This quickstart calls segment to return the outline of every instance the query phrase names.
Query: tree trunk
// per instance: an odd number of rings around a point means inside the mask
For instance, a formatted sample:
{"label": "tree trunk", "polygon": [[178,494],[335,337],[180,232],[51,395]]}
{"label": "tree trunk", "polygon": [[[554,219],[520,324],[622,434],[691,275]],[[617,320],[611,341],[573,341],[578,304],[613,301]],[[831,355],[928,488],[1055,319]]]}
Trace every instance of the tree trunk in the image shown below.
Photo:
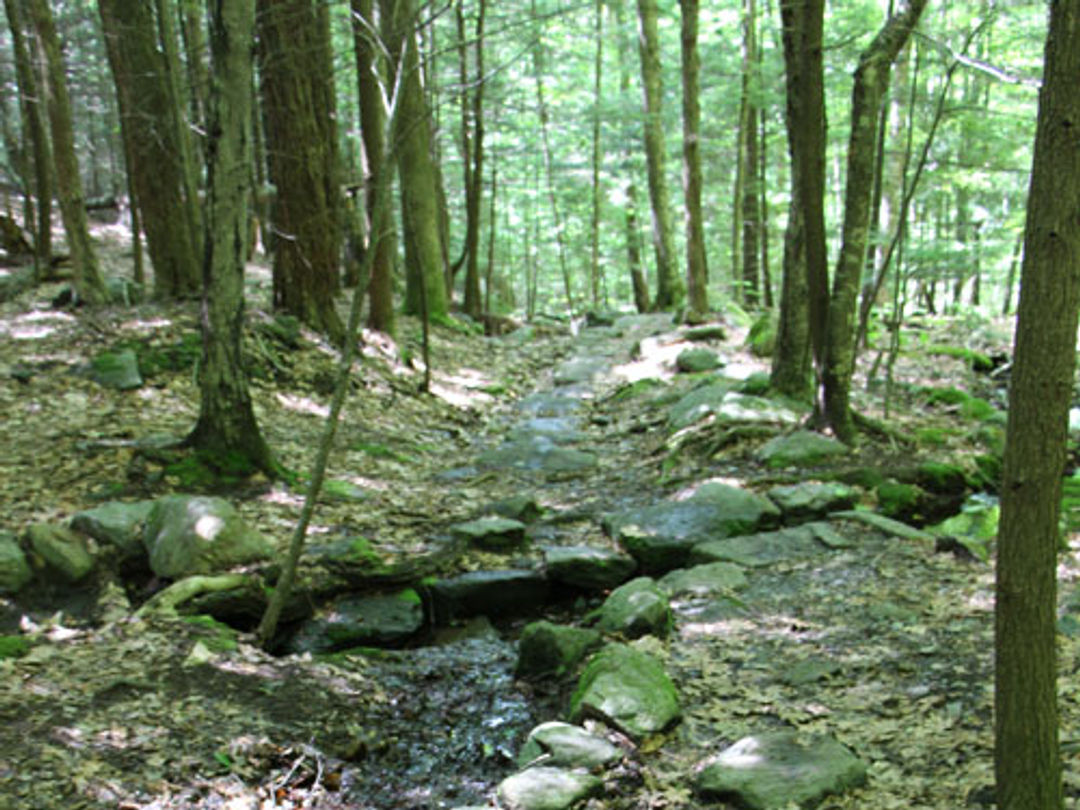
{"label": "tree trunk", "polygon": [[[632,150],[630,146],[631,139],[627,136],[624,148],[623,163],[625,175],[624,229],[628,268],[630,275],[635,306],[639,314],[649,311],[650,301],[648,285],[642,261],[641,235],[638,220],[638,195]],[[625,100],[629,95],[631,80],[627,54],[629,50],[624,7],[624,0],[616,0],[615,5],[620,96]]]}
{"label": "tree trunk", "polygon": [[541,131],[542,149],[549,201],[551,206],[559,261],[569,317],[573,318],[575,313],[570,272],[566,257],[565,237],[563,231],[563,224],[555,191],[553,157],[549,132],[549,113],[544,91],[544,83],[545,67],[543,38],[535,0],[532,1],[531,12],[534,23],[537,27],[537,34],[532,51],[533,69]]}
{"label": "tree trunk", "polygon": [[644,135],[653,226],[653,240],[657,266],[657,290],[653,308],[659,311],[676,310],[683,304],[686,292],[682,276],[676,269],[672,248],[673,234],[669,197],[665,173],[666,159],[662,111],[662,91],[657,1],[653,0],[638,0],[639,26],[639,48],[644,98]]}
{"label": "tree trunk", "polygon": [[374,11],[374,0],[352,0],[352,19],[358,81],[359,104],[364,155],[365,179],[364,191],[365,211],[369,238],[367,249],[376,249],[369,286],[369,312],[367,324],[369,328],[393,335],[395,316],[393,298],[393,281],[397,241],[392,219],[387,219],[387,225],[391,230],[382,238],[375,239],[374,230],[375,179],[382,170],[381,161],[385,152],[384,135],[386,114],[380,66],[383,61],[379,54],[378,29]]}
{"label": "tree trunk", "polygon": [[247,255],[251,146],[252,49],[247,46],[254,34],[255,0],[211,0],[209,11],[213,73],[207,133],[208,182],[206,252],[203,270],[204,291],[201,310],[203,358],[199,368],[200,415],[187,443],[214,458],[226,457],[234,465],[239,457],[244,463],[274,475],[277,466],[257,424],[248,390],[242,351],[244,312],[244,267]]}
{"label": "tree trunk", "polygon": [[258,0],[258,34],[261,86],[266,126],[266,142],[270,179],[277,191],[270,213],[275,235],[273,250],[273,304],[340,345],[344,337],[344,326],[333,305],[338,286],[342,234],[337,138],[333,84],[325,78],[332,75],[328,19],[324,8],[318,7],[310,0]]}
{"label": "tree trunk", "polygon": [[823,340],[828,301],[824,212],[826,128],[822,52],[824,0],[782,0],[780,5],[786,81],[786,124],[791,165],[791,195],[784,247],[781,300],[776,349],[773,358],[770,384],[779,392],[803,400],[812,399],[813,365],[817,365],[823,353]]}
{"label": "tree trunk", "polygon": [[600,292],[602,277],[599,256],[599,244],[601,209],[601,115],[604,33],[603,19],[604,9],[604,0],[596,0],[594,8],[594,32],[595,46],[593,72],[593,96],[591,169],[592,173],[591,181],[590,260],[590,286],[592,307],[597,310],[600,306]]}
{"label": "tree trunk", "polygon": [[196,127],[205,128],[207,113],[209,86],[206,61],[206,42],[204,30],[204,5],[202,0],[179,0],[181,15],[181,33],[185,52],[191,117]]}
{"label": "tree trunk", "polygon": [[997,564],[995,644],[995,764],[998,808],[1002,810],[1059,810],[1064,806],[1058,738],[1056,631],[1056,577],[1062,473],[1065,465],[1068,416],[1073,387],[1078,313],[1080,309],[1080,225],[1075,216],[1080,207],[1080,146],[1075,131],[1080,115],[1080,96],[1076,92],[1076,78],[1080,73],[1080,4],[1072,0],[1053,0],[1051,8],[1029,196],[1004,462]]}
{"label": "tree trunk", "polygon": [[[457,7],[460,58],[461,62],[462,150],[465,169],[466,217],[465,253],[466,263],[464,310],[471,318],[479,319],[484,308],[481,298],[479,265],[480,233],[482,210],[484,140],[483,95],[485,82],[483,54],[483,43],[486,0],[479,0],[475,19],[474,38],[476,77],[471,83],[468,77],[468,48],[462,0],[459,0]],[[472,84],[471,104],[467,90]]]}
{"label": "tree trunk", "polygon": [[398,142],[397,157],[401,189],[402,220],[406,255],[406,283],[405,312],[420,315],[425,307],[431,319],[444,319],[449,312],[445,280],[445,255],[440,224],[441,217],[436,169],[431,153],[431,121],[421,82],[419,53],[415,28],[416,18],[412,0],[379,0],[380,14],[386,42],[399,76],[401,109],[394,130]]}
{"label": "tree trunk", "polygon": [[34,71],[32,57],[25,35],[20,0],[4,0],[6,14],[11,32],[24,140],[29,140],[33,155],[34,181],[33,195],[36,199],[37,222],[35,228],[35,274],[39,279],[49,266],[52,250],[52,231],[51,227],[53,184],[52,156],[41,97]]}
{"label": "tree trunk", "polygon": [[744,10],[743,117],[741,124],[743,128],[741,163],[741,199],[736,202],[741,206],[742,246],[741,250],[743,295],[747,305],[755,306],[760,303],[760,222],[758,173],[759,165],[758,125],[759,109],[756,99],[759,89],[757,61],[756,10],[755,0],[746,0]]}
{"label": "tree trunk", "polygon": [[861,55],[855,74],[852,95],[852,122],[848,150],[842,246],[834,279],[827,320],[826,353],[822,376],[824,389],[823,411],[826,420],[839,440],[849,444],[855,440],[855,430],[849,404],[851,383],[855,362],[855,313],[860,282],[868,246],[878,119],[888,88],[892,64],[920,17],[927,0],[911,0],[907,8],[890,18]]}
{"label": "tree trunk", "polygon": [[82,183],[75,151],[73,126],[63,58],[59,39],[47,0],[29,0],[28,9],[44,54],[47,71],[46,87],[57,188],[61,213],[75,274],[73,282],[78,297],[87,304],[98,305],[106,302],[108,295],[89,234]]}
{"label": "tree trunk", "polygon": [[181,113],[177,108],[167,76],[167,67],[158,44],[158,35],[151,5],[137,0],[100,0],[99,7],[109,60],[117,92],[122,131],[130,159],[128,169],[135,192],[133,203],[139,205],[149,253],[154,272],[155,293],[159,298],[176,299],[195,296],[200,288],[201,235],[193,230],[195,220],[184,212],[190,212],[189,187],[181,158],[181,140],[187,136],[181,129]]}
{"label": "tree trunk", "polygon": [[699,59],[697,47],[699,0],[680,0],[681,28],[683,115],[683,173],[684,181],[687,262],[686,275],[689,307],[692,312],[701,315],[708,312],[707,280],[708,276],[703,217],[701,200],[702,190],[700,147]]}

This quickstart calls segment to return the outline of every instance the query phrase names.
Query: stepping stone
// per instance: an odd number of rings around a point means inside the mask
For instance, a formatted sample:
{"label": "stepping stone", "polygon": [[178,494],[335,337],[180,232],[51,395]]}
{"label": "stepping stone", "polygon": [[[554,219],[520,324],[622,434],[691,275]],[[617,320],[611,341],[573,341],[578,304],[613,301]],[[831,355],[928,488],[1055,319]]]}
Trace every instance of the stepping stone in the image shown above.
{"label": "stepping stone", "polygon": [[915,541],[928,546],[932,550],[935,545],[935,539],[933,535],[902,522],[876,513],[859,510],[847,510],[834,513],[829,517],[863,523],[882,532],[902,539]]}
{"label": "stepping stone", "polygon": [[636,558],[644,571],[662,573],[686,566],[692,548],[706,540],[745,534],[776,523],[781,513],[770,500],[747,490],[718,483],[703,484],[689,499],[667,502],[608,516],[604,520],[606,530]]}
{"label": "stepping stone", "polygon": [[455,618],[465,618],[478,615],[499,616],[528,614],[546,603],[550,589],[548,581],[538,572],[524,569],[475,571],[436,581],[429,586],[435,620],[442,625]]}
{"label": "stepping stone", "polygon": [[695,546],[690,555],[691,561],[700,563],[711,562],[730,562],[750,568],[766,567],[780,562],[801,559],[821,553],[825,550],[817,541],[813,531],[805,527],[797,527],[774,531],[707,541]]}
{"label": "stepping stone", "polygon": [[660,579],[659,586],[672,596],[686,594],[702,596],[739,590],[747,585],[747,579],[742,567],[728,562],[715,562],[698,565],[687,569],[680,569],[670,572]]}
{"label": "stepping stone", "polygon": [[688,329],[684,334],[686,339],[692,341],[709,341],[713,340],[722,341],[727,339],[727,333],[723,326],[712,324],[714,325],[704,325]]}
{"label": "stepping stone", "polygon": [[585,771],[546,767],[536,767],[525,770],[502,781],[497,790],[500,806],[508,810],[564,810],[600,792],[603,784],[601,780]]}
{"label": "stepping stone", "polygon": [[604,767],[623,757],[621,749],[604,739],[588,732],[579,726],[556,721],[540,724],[530,732],[518,756],[517,763],[519,768],[525,768],[535,762],[547,766],[591,769]]}
{"label": "stepping stone", "polygon": [[743,738],[717,755],[698,765],[695,783],[698,792],[705,799],[736,800],[739,806],[755,810],[774,810],[791,806],[812,807],[827,795],[840,793],[865,782],[868,766],[832,737],[820,736],[803,738],[791,732],[772,732]]}
{"label": "stepping stone", "polygon": [[615,550],[584,546],[553,546],[544,549],[544,559],[547,572],[552,581],[588,590],[605,590],[617,587],[631,576],[637,567],[637,562],[629,555]]}
{"label": "stepping stone", "polygon": [[304,622],[285,648],[292,653],[324,653],[360,646],[380,646],[401,643],[421,629],[424,619],[422,600],[415,590],[408,588],[397,593],[377,596],[345,596],[334,601],[318,615]]}
{"label": "stepping stone", "polygon": [[587,717],[599,719],[637,741],[664,730],[679,720],[681,713],[675,688],[662,666],[654,657],[627,644],[609,644],[593,657],[581,677],[571,701],[570,721],[577,722]]}
{"label": "stepping stone", "polygon": [[672,616],[667,597],[651,577],[639,577],[621,586],[612,592],[601,607],[597,628],[608,633],[617,633],[628,639],[637,638],[644,635],[667,636],[672,626]]}
{"label": "stepping stone", "polygon": [[678,371],[685,373],[697,373],[709,371],[719,368],[724,365],[724,361],[715,351],[702,347],[694,347],[683,350],[676,358],[675,364]]}

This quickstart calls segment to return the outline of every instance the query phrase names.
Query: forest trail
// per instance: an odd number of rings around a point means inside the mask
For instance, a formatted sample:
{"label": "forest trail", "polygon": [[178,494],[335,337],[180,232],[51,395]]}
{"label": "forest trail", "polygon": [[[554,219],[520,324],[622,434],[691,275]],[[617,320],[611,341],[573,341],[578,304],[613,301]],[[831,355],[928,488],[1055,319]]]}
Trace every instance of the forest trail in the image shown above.
{"label": "forest trail", "polygon": [[[540,722],[566,718],[574,679],[514,679],[518,636],[530,619],[582,625],[603,603],[607,590],[569,589],[556,581],[540,601],[511,590],[519,610],[458,611],[402,648],[314,656],[270,657],[213,623],[118,619],[82,624],[69,613],[35,617],[29,654],[0,662],[0,792],[12,807],[249,808],[274,806],[273,795],[302,807],[417,808],[485,805],[511,773],[526,731]],[[686,503],[703,482],[759,492],[834,476],[835,467],[771,468],[758,455],[767,440],[791,432],[784,403],[772,403],[763,422],[744,409],[738,423],[676,428],[672,409],[724,376],[746,391],[764,365],[741,349],[742,332],[695,342],[661,317],[633,317],[563,336],[485,340],[452,335],[437,338],[436,397],[416,397],[412,372],[369,358],[361,388],[351,399],[330,478],[341,483],[320,510],[317,534],[369,537],[385,559],[423,558],[445,547],[459,525],[518,495],[536,502],[541,514],[527,520],[526,542],[509,549],[463,547],[419,584],[429,600],[447,600],[447,585],[476,570],[545,571],[553,548],[588,546],[617,552],[620,516]],[[832,518],[831,546],[799,534],[753,535],[768,559],[742,553],[743,584],[718,590],[671,587],[672,632],[633,642],[661,662],[678,691],[682,721],[642,741],[613,734],[624,755],[588,806],[598,808],[696,807],[695,766],[744,736],[784,729],[838,739],[868,765],[867,785],[827,800],[827,808],[959,808],[990,800],[991,764],[991,567],[846,517]],[[72,370],[104,341],[82,324],[65,321],[30,354],[13,326],[50,321],[8,314],[5,398],[19,433],[7,457],[14,463],[45,434],[62,447],[54,471],[82,461],[80,484],[60,492],[33,483],[35,468],[23,463],[21,506],[7,483],[12,524],[79,509],[124,470],[131,497],[181,484],[163,461],[126,438],[166,424],[175,432],[190,409],[190,378],[166,370],[144,394],[106,394]],[[268,380],[262,418],[271,442],[295,468],[310,449],[330,362],[308,346],[287,362],[289,374]],[[299,502],[285,488],[254,483],[231,496],[252,523],[282,538]],[[677,357],[692,346],[706,346],[727,360],[715,373],[675,374]],[[66,432],[33,433],[56,420],[63,397],[89,404]],[[154,346],[184,346],[188,316],[178,310]],[[857,457],[885,466],[906,452],[870,440]],[[1066,679],[1062,737],[1078,736],[1075,691]],[[1071,636],[1061,650],[1063,672],[1073,672],[1080,654]],[[875,506],[871,490],[855,489],[864,509]],[[19,615],[8,602],[5,622]]]}

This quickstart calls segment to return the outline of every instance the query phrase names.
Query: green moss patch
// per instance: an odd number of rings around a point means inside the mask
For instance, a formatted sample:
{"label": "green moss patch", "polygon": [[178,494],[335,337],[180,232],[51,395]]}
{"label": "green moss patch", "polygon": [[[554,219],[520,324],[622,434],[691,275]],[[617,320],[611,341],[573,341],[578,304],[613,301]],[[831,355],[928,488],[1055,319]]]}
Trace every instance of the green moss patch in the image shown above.
{"label": "green moss patch", "polygon": [[24,656],[32,646],[30,641],[25,637],[17,635],[2,635],[0,638],[0,660],[8,658],[18,658]]}

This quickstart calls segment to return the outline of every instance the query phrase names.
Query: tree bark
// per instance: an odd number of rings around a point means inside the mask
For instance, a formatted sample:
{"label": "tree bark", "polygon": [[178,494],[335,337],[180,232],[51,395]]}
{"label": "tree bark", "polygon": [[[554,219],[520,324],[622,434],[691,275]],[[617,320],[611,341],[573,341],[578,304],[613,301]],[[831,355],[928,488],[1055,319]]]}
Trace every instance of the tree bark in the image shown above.
{"label": "tree bark", "polygon": [[52,157],[42,100],[34,70],[31,52],[25,37],[20,0],[4,0],[6,14],[11,32],[24,140],[29,139],[33,157],[34,177],[33,195],[36,199],[37,222],[35,228],[35,274],[39,279],[49,266],[52,250],[52,230],[51,225],[53,185]]}
{"label": "tree bark", "polygon": [[339,286],[342,212],[333,83],[327,79],[332,73],[327,12],[309,0],[258,0],[258,31],[261,89],[266,126],[266,142],[270,179],[277,189],[270,215],[275,235],[273,250],[273,304],[340,345],[344,337],[344,326],[333,305]]}
{"label": "tree bark", "polygon": [[275,460],[258,427],[248,389],[242,351],[244,308],[243,276],[249,235],[248,208],[250,196],[252,77],[252,51],[248,44],[254,38],[255,0],[210,0],[210,41],[213,65],[213,80],[210,94],[207,136],[208,190],[201,318],[204,356],[198,372],[201,393],[199,418],[187,442],[213,458],[227,457],[233,465],[238,460],[273,475],[277,471]]}
{"label": "tree bark", "polygon": [[381,162],[385,152],[384,135],[386,115],[381,66],[383,62],[378,46],[378,24],[375,18],[375,0],[352,0],[352,17],[358,81],[359,104],[364,155],[365,179],[364,190],[365,212],[369,237],[367,249],[376,249],[368,291],[369,301],[368,328],[393,335],[395,324],[395,315],[393,299],[393,281],[397,241],[392,219],[387,220],[387,227],[391,229],[383,238],[376,238],[373,233],[374,223],[375,179],[382,170]]}
{"label": "tree bark", "polygon": [[681,27],[683,117],[683,170],[685,205],[687,265],[686,273],[689,309],[700,316],[709,310],[707,288],[708,274],[701,198],[702,190],[700,147],[699,58],[697,49],[699,0],[680,0]]}
{"label": "tree bark", "polygon": [[780,5],[786,81],[786,124],[791,167],[791,194],[784,246],[781,299],[776,348],[771,369],[771,386],[779,392],[804,401],[812,398],[813,368],[823,355],[825,321],[827,316],[828,298],[824,212],[826,129],[822,51],[824,0],[782,0]]}
{"label": "tree bark", "polygon": [[[483,94],[485,83],[483,53],[483,42],[486,5],[485,0],[479,0],[473,34],[474,40],[476,75],[470,82],[468,75],[468,46],[462,0],[459,0],[457,7],[461,77],[462,133],[463,161],[465,169],[466,217],[465,254],[466,263],[464,310],[471,318],[479,319],[483,310],[480,287],[479,258],[482,209],[484,141]],[[471,100],[467,91],[472,85]]]}
{"label": "tree bark", "polygon": [[135,192],[133,203],[139,205],[154,276],[155,294],[164,299],[188,298],[197,294],[200,287],[201,233],[194,232],[195,218],[189,214],[198,201],[189,199],[190,188],[182,159],[181,140],[188,136],[181,130],[181,114],[167,77],[167,67],[160,49],[152,5],[136,0],[100,0],[99,7],[110,65],[116,87],[123,135],[130,157],[128,169]]}
{"label": "tree bark", "polygon": [[995,644],[995,762],[998,808],[1005,810],[1060,810],[1064,805],[1058,738],[1056,631],[1056,575],[1062,474],[1065,462],[1068,415],[1074,379],[1078,311],[1080,307],[1080,226],[1075,215],[1080,208],[1080,145],[1075,134],[1080,115],[1080,96],[1076,92],[1076,78],[1080,73],[1080,4],[1073,0],[1054,0],[1051,6],[1029,197],[1005,449],[997,562]]}
{"label": "tree bark", "polygon": [[591,142],[591,201],[590,240],[590,271],[589,275],[592,306],[597,310],[600,306],[600,291],[602,280],[599,245],[601,210],[601,105],[603,90],[604,4],[603,0],[596,0],[594,7],[594,34],[595,44],[593,71],[593,104]]}
{"label": "tree bark", "polygon": [[46,88],[59,202],[75,275],[73,281],[76,293],[83,302],[93,305],[106,303],[107,293],[96,255],[89,234],[82,183],[75,151],[73,126],[63,58],[59,39],[47,0],[29,0],[28,7],[45,58],[47,74]]}
{"label": "tree bark", "polygon": [[822,376],[824,390],[823,411],[826,420],[838,439],[850,445],[855,440],[855,428],[850,409],[850,389],[855,363],[855,313],[860,282],[868,247],[876,147],[877,122],[888,88],[892,63],[908,39],[926,4],[926,0],[911,0],[907,7],[889,19],[860,57],[855,73],[852,95],[851,132],[849,140],[842,243],[828,309],[825,359]]}
{"label": "tree bark", "polygon": [[449,302],[446,289],[445,250],[443,245],[437,174],[431,151],[431,125],[429,112],[421,81],[419,52],[415,27],[416,17],[412,0],[379,0],[384,37],[398,73],[401,86],[400,112],[394,130],[398,143],[396,151],[401,190],[402,219],[406,257],[406,281],[405,312],[420,315],[425,308],[430,318],[438,320],[447,317]]}
{"label": "tree bark", "polygon": [[673,237],[669,196],[665,172],[666,158],[662,111],[662,91],[657,1],[653,0],[638,0],[639,28],[639,48],[644,101],[644,135],[653,226],[653,240],[657,266],[657,289],[653,309],[661,311],[678,309],[684,302],[686,291],[682,276],[676,270],[672,247]]}

